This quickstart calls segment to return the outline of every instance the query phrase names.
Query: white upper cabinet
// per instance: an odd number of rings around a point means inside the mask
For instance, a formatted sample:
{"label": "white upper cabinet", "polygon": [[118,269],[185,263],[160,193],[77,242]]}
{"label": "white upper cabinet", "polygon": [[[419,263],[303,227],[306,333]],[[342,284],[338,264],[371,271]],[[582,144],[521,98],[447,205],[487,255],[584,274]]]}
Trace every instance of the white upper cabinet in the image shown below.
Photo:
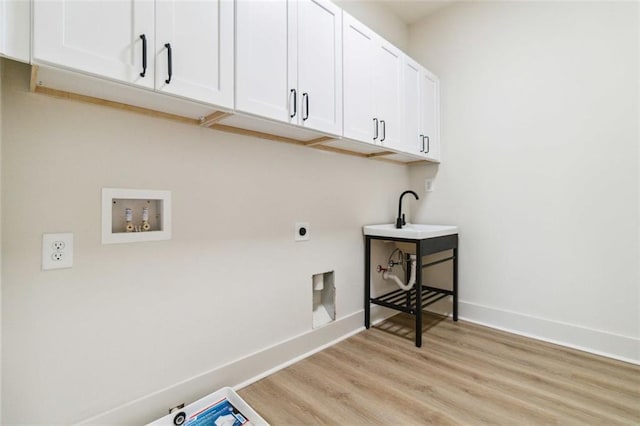
{"label": "white upper cabinet", "polygon": [[93,1],[61,0],[35,0],[34,5],[34,21],[33,58],[36,63],[45,63],[88,73],[118,81],[149,88],[216,105],[233,107],[233,0],[181,1],[173,0],[97,0]]}
{"label": "white upper cabinet", "polygon": [[415,154],[430,160],[440,161],[439,114],[439,82],[437,78],[423,67],[405,56],[404,65],[404,124],[406,132],[403,151]]}
{"label": "white upper cabinet", "polygon": [[422,82],[422,67],[417,63],[409,58],[405,57],[404,64],[404,115],[405,137],[403,138],[404,146],[403,150],[410,153],[422,155],[423,149],[422,118],[422,95],[420,89]]}
{"label": "white upper cabinet", "polygon": [[[243,113],[220,118],[222,124],[269,132],[289,138],[292,133],[306,141],[324,135],[348,139],[341,142],[320,140],[335,147],[361,153],[373,153],[401,161],[413,158],[440,161],[439,108],[439,81],[434,75],[329,0],[32,0],[0,0],[0,55],[43,65],[37,74],[41,85],[175,114],[196,117],[209,115],[210,105]],[[31,15],[33,24],[30,53],[29,48],[29,19]],[[67,70],[95,76],[76,81],[77,74]],[[105,79],[129,85],[128,90],[118,83],[106,84]],[[157,92],[168,94],[171,98],[158,96]]]}
{"label": "white upper cabinet", "polygon": [[382,39],[378,39],[374,60],[375,77],[374,82],[374,92],[376,96],[376,116],[379,121],[379,137],[378,141],[381,145],[398,149],[402,149],[403,125],[401,117],[403,107],[402,96],[402,62],[404,56],[402,52]]}
{"label": "white upper cabinet", "polygon": [[378,139],[376,135],[375,103],[376,97],[374,91],[374,50],[373,46],[376,39],[375,33],[348,14],[343,13],[343,45],[344,53],[343,76],[343,94],[344,138],[373,143]]}
{"label": "white upper cabinet", "polygon": [[422,73],[421,98],[422,96],[421,104],[423,108],[421,116],[423,141],[422,152],[426,158],[436,161],[440,161],[440,137],[439,90],[439,81],[436,76],[425,69],[424,68]]}
{"label": "white upper cabinet", "polygon": [[34,26],[33,55],[35,61],[52,64],[150,88],[154,88],[154,65],[153,56],[155,41],[154,2],[149,0],[95,1],[53,0],[36,0],[34,4],[33,17]]}
{"label": "white upper cabinet", "polygon": [[344,57],[344,137],[360,141],[401,149],[403,130],[401,118],[403,104],[402,99],[403,92],[402,81],[402,52],[385,41],[364,25],[346,13],[343,13]]}
{"label": "white upper cabinet", "polygon": [[0,56],[4,56],[19,61],[28,63],[30,60],[30,51],[31,5],[29,1],[19,0],[0,0]]}
{"label": "white upper cabinet", "polygon": [[342,129],[342,65],[341,12],[337,6],[326,0],[271,1],[259,0],[236,0],[236,110],[273,119],[340,136]]}
{"label": "white upper cabinet", "polygon": [[158,0],[156,6],[155,85],[157,90],[213,104],[233,107],[233,2],[221,0],[193,1],[167,0]]}
{"label": "white upper cabinet", "polygon": [[297,87],[296,72],[289,72],[288,59],[288,2],[282,1],[237,0],[236,5],[236,78],[235,109],[275,120],[289,122],[293,111],[293,91]]}
{"label": "white upper cabinet", "polygon": [[300,92],[300,124],[307,128],[319,130],[338,135],[342,135],[342,14],[340,9],[330,1],[322,0],[298,0],[298,10],[297,29],[298,39],[297,45],[298,53],[298,88]]}

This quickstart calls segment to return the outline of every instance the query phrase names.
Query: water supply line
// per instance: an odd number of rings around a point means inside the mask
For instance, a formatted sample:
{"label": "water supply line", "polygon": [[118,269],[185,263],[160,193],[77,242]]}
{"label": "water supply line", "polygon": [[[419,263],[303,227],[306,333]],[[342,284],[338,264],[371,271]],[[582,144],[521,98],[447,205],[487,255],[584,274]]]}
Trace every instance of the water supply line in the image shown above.
{"label": "water supply line", "polygon": [[401,279],[394,274],[391,273],[393,264],[391,261],[388,268],[383,268],[380,266],[378,266],[378,272],[382,272],[382,276],[384,280],[390,279],[396,283],[398,287],[405,291],[408,291],[412,289],[415,283],[416,279],[416,270],[417,258],[415,254],[410,254],[409,259],[411,264],[410,267],[411,271],[409,281],[407,284],[404,284]]}

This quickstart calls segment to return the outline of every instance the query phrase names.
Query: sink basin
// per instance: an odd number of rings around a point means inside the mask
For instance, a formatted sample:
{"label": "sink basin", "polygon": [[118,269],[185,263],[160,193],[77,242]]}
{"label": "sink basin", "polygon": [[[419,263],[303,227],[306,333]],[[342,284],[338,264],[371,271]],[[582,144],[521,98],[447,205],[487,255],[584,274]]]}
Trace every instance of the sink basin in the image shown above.
{"label": "sink basin", "polygon": [[457,226],[447,225],[410,224],[406,224],[403,228],[397,229],[394,224],[381,224],[377,225],[370,225],[362,227],[365,235],[419,240],[424,239],[448,235],[457,234],[458,230]]}

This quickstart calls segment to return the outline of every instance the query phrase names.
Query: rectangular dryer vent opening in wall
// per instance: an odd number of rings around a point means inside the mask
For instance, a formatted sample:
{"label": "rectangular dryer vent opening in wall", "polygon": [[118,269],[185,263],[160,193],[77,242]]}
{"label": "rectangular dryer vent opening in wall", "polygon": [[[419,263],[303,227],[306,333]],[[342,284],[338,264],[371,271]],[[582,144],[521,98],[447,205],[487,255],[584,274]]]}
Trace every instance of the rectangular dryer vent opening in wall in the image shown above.
{"label": "rectangular dryer vent opening in wall", "polygon": [[336,316],[336,312],[335,308],[336,304],[335,298],[336,298],[334,270],[324,273],[314,274],[312,277],[312,303],[313,329],[317,328],[335,321]]}

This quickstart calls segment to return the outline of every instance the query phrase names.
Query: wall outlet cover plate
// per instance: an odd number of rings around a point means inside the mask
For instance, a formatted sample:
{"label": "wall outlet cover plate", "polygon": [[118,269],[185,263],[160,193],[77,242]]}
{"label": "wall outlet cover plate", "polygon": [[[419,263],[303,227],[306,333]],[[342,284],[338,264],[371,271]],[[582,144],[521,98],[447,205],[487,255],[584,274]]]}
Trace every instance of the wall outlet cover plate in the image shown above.
{"label": "wall outlet cover plate", "polygon": [[74,244],[73,233],[44,233],[42,240],[42,270],[60,269],[71,268],[73,265]]}
{"label": "wall outlet cover plate", "polygon": [[431,178],[429,178],[425,180],[425,193],[432,192],[434,191],[435,184],[435,180]]}

